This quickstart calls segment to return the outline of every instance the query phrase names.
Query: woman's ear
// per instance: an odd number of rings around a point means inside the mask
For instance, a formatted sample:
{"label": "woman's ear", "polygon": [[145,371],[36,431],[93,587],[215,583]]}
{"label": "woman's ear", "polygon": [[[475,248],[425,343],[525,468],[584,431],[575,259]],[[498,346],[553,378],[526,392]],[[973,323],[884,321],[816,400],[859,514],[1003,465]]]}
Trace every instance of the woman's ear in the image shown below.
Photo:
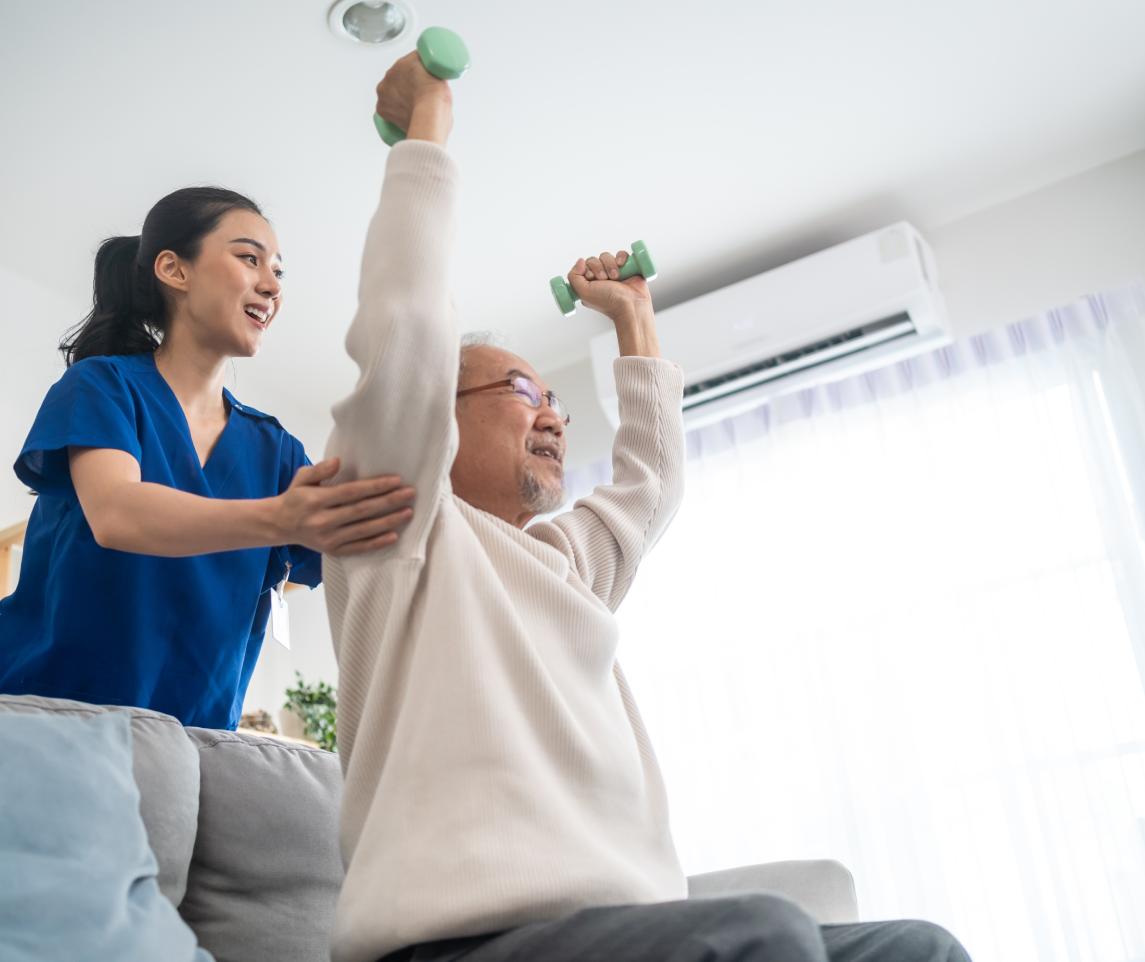
{"label": "woman's ear", "polygon": [[155,274],[160,283],[179,291],[186,291],[188,282],[186,268],[182,259],[171,250],[163,250],[157,255],[154,265]]}

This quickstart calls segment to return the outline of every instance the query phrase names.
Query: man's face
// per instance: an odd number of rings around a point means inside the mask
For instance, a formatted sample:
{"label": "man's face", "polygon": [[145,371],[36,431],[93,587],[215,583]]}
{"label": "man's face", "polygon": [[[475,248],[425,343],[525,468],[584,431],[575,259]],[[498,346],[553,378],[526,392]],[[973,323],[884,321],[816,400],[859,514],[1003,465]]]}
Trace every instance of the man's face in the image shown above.
{"label": "man's face", "polygon": [[[459,397],[456,407],[460,446],[450,474],[454,492],[466,502],[522,527],[533,516],[555,510],[563,501],[563,463],[565,452],[565,424],[543,397],[538,408],[511,386],[500,386]],[[531,379],[543,392],[549,389],[527,362],[509,352],[487,345],[467,349],[459,391],[521,376]]]}

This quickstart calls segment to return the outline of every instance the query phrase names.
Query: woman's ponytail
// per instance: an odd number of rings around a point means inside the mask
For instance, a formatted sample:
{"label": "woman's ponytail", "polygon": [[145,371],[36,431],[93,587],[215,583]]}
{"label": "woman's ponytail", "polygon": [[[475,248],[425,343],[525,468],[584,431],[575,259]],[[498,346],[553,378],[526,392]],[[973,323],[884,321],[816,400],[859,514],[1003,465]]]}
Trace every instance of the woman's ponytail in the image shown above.
{"label": "woman's ponytail", "polygon": [[156,316],[157,291],[152,271],[142,271],[139,264],[140,235],[108,238],[101,244],[95,259],[92,311],[61,342],[60,347],[68,366],[89,356],[134,354],[154,351],[160,341],[158,331],[163,325],[161,301],[159,305],[160,316]]}
{"label": "woman's ponytail", "polygon": [[216,186],[179,189],[160,200],[147,215],[141,235],[107,238],[100,246],[95,259],[92,311],[63,337],[59,346],[68,366],[91,356],[151,353],[160,345],[168,324],[168,306],[154,272],[155,258],[166,249],[192,262],[200,253],[202,238],[216,228],[223,215],[234,209],[248,210],[261,216],[261,210],[248,197]]}

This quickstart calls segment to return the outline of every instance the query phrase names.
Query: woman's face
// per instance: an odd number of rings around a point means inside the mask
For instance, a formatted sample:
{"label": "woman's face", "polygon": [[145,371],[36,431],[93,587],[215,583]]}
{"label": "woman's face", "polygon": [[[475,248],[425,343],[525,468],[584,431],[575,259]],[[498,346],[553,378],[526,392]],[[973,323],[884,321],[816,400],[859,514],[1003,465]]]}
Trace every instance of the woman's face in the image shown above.
{"label": "woman's face", "polygon": [[266,331],[282,305],[282,260],[275,233],[264,218],[248,210],[232,210],[222,217],[216,228],[202,239],[200,253],[193,261],[185,261],[168,252],[161,253],[156,262],[156,274],[173,291],[172,331],[178,325],[178,340],[188,337],[201,348],[226,356],[248,357],[257,354]]}

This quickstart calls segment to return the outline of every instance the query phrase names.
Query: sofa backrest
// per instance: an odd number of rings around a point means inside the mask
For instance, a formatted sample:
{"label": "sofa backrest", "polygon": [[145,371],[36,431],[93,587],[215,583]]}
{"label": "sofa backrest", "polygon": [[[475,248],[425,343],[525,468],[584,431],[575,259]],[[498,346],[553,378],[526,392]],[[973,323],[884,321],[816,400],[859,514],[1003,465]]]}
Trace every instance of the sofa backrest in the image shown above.
{"label": "sofa backrest", "polygon": [[198,750],[201,782],[198,831],[191,860],[186,895],[179,909],[204,946],[221,962],[327,962],[335,905],[344,874],[337,837],[342,778],[336,754],[269,738],[188,727],[187,734]]}

